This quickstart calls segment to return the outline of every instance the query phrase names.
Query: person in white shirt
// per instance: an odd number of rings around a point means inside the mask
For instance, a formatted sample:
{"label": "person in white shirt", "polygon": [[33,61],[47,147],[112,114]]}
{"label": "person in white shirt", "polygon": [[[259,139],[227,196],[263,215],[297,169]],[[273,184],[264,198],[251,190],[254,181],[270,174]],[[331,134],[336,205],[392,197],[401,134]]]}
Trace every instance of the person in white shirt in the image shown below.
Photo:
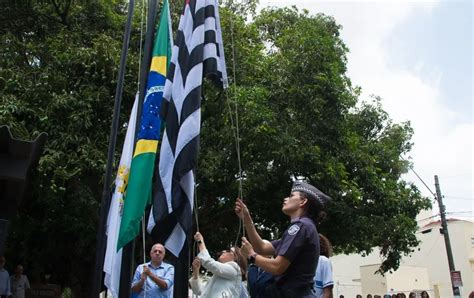
{"label": "person in white shirt", "polygon": [[15,269],[15,273],[10,277],[10,280],[11,290],[13,298],[25,298],[25,291],[30,288],[29,280],[28,280],[27,276],[22,274],[23,272],[23,267],[20,263],[19,265],[17,265]]}
{"label": "person in white shirt", "polygon": [[[245,258],[241,255],[238,247],[234,247],[221,252],[216,261],[210,255],[205,245],[203,236],[198,231],[194,237],[198,244],[199,253],[192,263],[193,273],[189,281],[193,293],[203,298],[240,297],[242,289],[242,281],[245,277],[247,264]],[[199,270],[201,265],[213,274],[213,275],[204,286],[202,279],[199,275]]]}
{"label": "person in white shirt", "polygon": [[329,258],[332,254],[332,246],[330,242],[326,237],[319,233],[320,243],[320,254],[316,271],[314,279],[314,287],[315,293],[317,298],[333,298],[333,288],[334,284],[333,277],[332,265]]}

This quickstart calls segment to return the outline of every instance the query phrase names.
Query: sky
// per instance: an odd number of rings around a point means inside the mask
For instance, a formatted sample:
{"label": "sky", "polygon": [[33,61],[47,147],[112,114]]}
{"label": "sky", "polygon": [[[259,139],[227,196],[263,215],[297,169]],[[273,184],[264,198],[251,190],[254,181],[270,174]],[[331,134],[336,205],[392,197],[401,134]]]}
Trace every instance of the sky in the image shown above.
{"label": "sky", "polygon": [[[400,0],[395,2],[378,0],[368,1],[340,0],[260,0],[260,8],[268,6],[276,6],[280,7],[294,5],[300,9],[306,8],[311,14],[322,13],[333,16],[338,24],[342,25],[341,37],[350,50],[348,54],[348,75],[354,84],[363,88],[361,100],[370,100],[371,95],[381,96],[383,106],[395,123],[409,121],[415,132],[413,137],[414,147],[407,156],[414,164],[414,170],[428,186],[428,189],[411,171],[401,178],[415,183],[423,195],[434,198],[430,191],[435,192],[434,175],[438,175],[443,200],[449,217],[472,219],[474,215],[473,184],[473,3],[469,0],[413,1]],[[433,214],[439,213],[438,205],[433,204]]]}

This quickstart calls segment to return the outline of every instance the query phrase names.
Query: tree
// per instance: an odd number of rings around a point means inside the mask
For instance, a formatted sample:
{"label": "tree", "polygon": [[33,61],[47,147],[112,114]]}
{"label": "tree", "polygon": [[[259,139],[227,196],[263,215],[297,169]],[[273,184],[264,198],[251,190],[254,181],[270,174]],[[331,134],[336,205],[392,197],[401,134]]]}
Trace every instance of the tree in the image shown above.
{"label": "tree", "polygon": [[[87,296],[94,259],[95,239],[103,173],[104,173],[118,67],[125,13],[122,6],[108,1],[91,1],[82,5],[71,1],[33,2],[29,1],[4,7],[1,16],[12,19],[2,21],[0,39],[0,123],[10,125],[16,137],[30,140],[43,131],[48,132],[49,138],[34,181],[33,200],[25,203],[17,218],[12,224],[7,253],[12,254],[11,263],[24,262],[33,282],[38,281],[40,275],[51,274],[51,282],[71,287],[78,298]],[[126,121],[132,102],[136,79],[138,59],[137,53],[139,37],[135,31],[129,58],[124,93],[122,124]]]}
{"label": "tree", "polygon": [[[373,246],[380,246],[384,261],[381,271],[397,268],[401,256],[417,245],[415,215],[430,204],[416,189],[399,178],[409,165],[400,157],[410,152],[412,131],[409,123],[393,123],[376,98],[366,102],[361,101],[359,88],[353,86],[346,74],[347,48],[339,37],[340,27],[333,18],[320,14],[312,16],[295,8],[267,9],[255,14],[255,1],[250,0],[241,5],[228,1],[220,10],[228,70],[233,84],[229,91],[220,91],[206,84],[202,110],[201,150],[197,176],[197,199],[200,227],[210,247],[218,250],[237,239],[238,221],[233,212],[233,202],[238,193],[238,179],[242,180],[244,197],[254,214],[255,220],[266,237],[277,238],[286,226],[286,219],[281,213],[281,199],[287,196],[294,178],[306,179],[333,197],[328,219],[319,229],[330,238],[339,252],[370,252]],[[50,273],[54,282],[71,287],[76,297],[86,296],[92,274],[96,232],[115,88],[126,9],[120,1],[50,2],[4,7],[0,14],[3,18],[0,28],[0,124],[10,125],[16,137],[31,139],[44,130],[50,135],[33,184],[33,199],[24,205],[13,223],[7,249],[13,263],[23,261],[32,275]],[[121,122],[127,121],[136,87],[139,43],[139,18],[137,14],[129,54]],[[242,174],[239,170],[235,140],[238,114]],[[176,23],[179,9],[176,5],[172,14]],[[118,139],[123,140],[124,127]],[[11,18],[21,14],[21,19]]]}
{"label": "tree", "polygon": [[[238,107],[240,142],[243,176],[244,196],[261,229],[270,238],[279,236],[287,224],[280,211],[282,199],[287,196],[293,179],[304,178],[335,198],[329,209],[329,219],[321,224],[320,231],[329,236],[338,252],[371,252],[373,247],[379,246],[384,260],[380,268],[381,273],[398,267],[401,255],[408,254],[418,243],[415,234],[417,228],[415,218],[419,211],[430,206],[429,201],[421,196],[416,187],[401,180],[400,176],[408,170],[408,163],[401,157],[410,151],[413,131],[408,123],[395,124],[381,107],[379,97],[367,102],[360,102],[360,89],[353,86],[346,74],[347,48],[339,37],[340,27],[333,18],[320,14],[313,16],[293,8],[263,10],[251,23],[245,23],[243,17],[234,16],[229,20],[228,10],[224,14],[224,32],[227,57],[236,57],[236,84],[227,95],[207,96],[203,106],[204,113],[201,140],[202,144],[198,174],[199,186],[199,209],[201,230],[221,247],[235,240],[237,220],[232,215],[233,200],[238,195],[237,186],[238,168],[234,137],[228,108],[223,109],[229,102],[232,110],[234,100]],[[229,37],[234,37],[233,48]]]}

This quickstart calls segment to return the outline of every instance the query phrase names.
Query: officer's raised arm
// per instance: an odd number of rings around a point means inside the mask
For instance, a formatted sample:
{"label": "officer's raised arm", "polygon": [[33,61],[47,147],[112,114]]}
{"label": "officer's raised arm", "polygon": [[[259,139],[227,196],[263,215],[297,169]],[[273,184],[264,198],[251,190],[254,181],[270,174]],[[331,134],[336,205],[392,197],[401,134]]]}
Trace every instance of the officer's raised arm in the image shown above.
{"label": "officer's raised arm", "polygon": [[265,255],[273,255],[275,252],[274,248],[270,242],[265,240],[261,238],[257,231],[255,227],[249,211],[247,207],[241,199],[237,198],[235,205],[235,212],[240,219],[242,220],[247,233],[248,239],[257,253]]}

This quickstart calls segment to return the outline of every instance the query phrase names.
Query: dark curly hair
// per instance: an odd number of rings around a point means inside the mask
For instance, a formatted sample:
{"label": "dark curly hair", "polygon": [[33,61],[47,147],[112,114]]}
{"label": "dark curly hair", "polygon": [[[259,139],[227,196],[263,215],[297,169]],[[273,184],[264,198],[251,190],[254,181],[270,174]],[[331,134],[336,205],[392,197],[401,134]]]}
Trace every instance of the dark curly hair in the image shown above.
{"label": "dark curly hair", "polygon": [[320,247],[320,255],[323,255],[327,257],[328,258],[332,256],[332,252],[333,252],[331,243],[330,242],[324,235],[320,234],[319,233]]}

